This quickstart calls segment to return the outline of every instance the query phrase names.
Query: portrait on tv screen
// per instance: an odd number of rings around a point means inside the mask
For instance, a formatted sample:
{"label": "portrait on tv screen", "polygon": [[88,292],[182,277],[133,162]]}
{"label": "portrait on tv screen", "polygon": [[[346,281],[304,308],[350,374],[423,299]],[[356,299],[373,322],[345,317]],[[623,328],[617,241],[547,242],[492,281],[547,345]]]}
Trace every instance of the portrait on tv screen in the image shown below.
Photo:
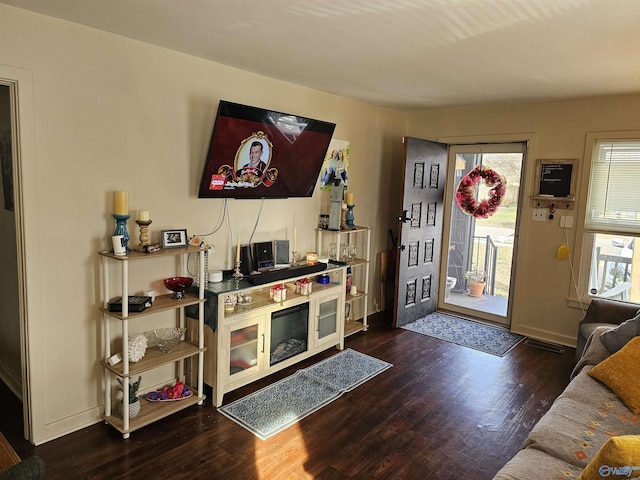
{"label": "portrait on tv screen", "polygon": [[313,194],[334,128],[335,124],[277,112],[221,101],[215,123],[199,191],[199,198],[272,198],[307,197]]}

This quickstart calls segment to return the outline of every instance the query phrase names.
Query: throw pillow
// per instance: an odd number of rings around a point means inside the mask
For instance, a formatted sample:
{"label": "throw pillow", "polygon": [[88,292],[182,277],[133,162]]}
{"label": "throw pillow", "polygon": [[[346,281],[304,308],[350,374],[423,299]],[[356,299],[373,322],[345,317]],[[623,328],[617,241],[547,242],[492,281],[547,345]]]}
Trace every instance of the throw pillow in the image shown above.
{"label": "throw pillow", "polygon": [[619,396],[628,408],[636,415],[640,414],[640,378],[638,375],[638,365],[640,365],[640,335],[629,341],[623,348],[594,367],[589,371],[589,375],[597,379],[609,387],[615,394]]}
{"label": "throw pillow", "polygon": [[600,449],[594,458],[591,460],[577,480],[601,480],[604,478],[635,478],[640,477],[640,435],[628,435],[624,436],[618,436],[610,438]]}
{"label": "throw pillow", "polygon": [[627,320],[618,326],[603,334],[600,339],[601,341],[611,353],[615,353],[621,349],[625,344],[633,338],[640,335],[640,312],[634,318]]}

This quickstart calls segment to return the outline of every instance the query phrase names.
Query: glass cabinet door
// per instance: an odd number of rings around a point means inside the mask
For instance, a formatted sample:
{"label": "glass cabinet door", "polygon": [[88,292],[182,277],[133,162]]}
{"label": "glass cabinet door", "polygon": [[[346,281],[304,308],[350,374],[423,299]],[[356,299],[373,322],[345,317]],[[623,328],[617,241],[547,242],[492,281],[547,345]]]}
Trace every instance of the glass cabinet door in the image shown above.
{"label": "glass cabinet door", "polygon": [[252,375],[263,368],[263,362],[265,347],[264,324],[262,320],[263,316],[259,316],[229,325],[224,326],[225,334],[225,338],[228,343],[228,356],[225,355],[227,361],[227,365],[224,372],[230,382]]}
{"label": "glass cabinet door", "polygon": [[337,342],[339,329],[338,328],[338,323],[341,319],[339,312],[339,306],[338,295],[327,297],[327,298],[318,300],[317,304],[316,319],[316,345],[321,345],[326,343]]}

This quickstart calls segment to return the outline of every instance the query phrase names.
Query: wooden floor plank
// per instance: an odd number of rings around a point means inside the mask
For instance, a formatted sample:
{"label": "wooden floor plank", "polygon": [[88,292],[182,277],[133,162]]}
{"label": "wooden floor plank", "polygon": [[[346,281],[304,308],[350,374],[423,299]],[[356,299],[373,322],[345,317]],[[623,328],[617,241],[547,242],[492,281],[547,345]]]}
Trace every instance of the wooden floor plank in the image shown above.
{"label": "wooden floor plank", "polygon": [[[520,449],[529,431],[567,384],[573,364],[574,351],[570,348],[559,354],[520,344],[503,358],[493,356],[416,333],[392,328],[390,313],[372,316],[370,330],[347,337],[346,346],[389,362],[394,366],[281,433],[262,441],[218,412],[210,403],[188,409],[132,433],[130,439],[124,440],[113,428],[100,423],[37,447],[32,446],[22,439],[21,405],[4,386],[0,386],[0,428],[21,458],[36,454],[46,461],[48,479],[88,478],[113,480],[134,478],[209,479],[323,479],[332,480],[388,478],[453,480],[463,478],[490,479],[504,463]],[[224,396],[226,404],[335,353],[331,350]]]}

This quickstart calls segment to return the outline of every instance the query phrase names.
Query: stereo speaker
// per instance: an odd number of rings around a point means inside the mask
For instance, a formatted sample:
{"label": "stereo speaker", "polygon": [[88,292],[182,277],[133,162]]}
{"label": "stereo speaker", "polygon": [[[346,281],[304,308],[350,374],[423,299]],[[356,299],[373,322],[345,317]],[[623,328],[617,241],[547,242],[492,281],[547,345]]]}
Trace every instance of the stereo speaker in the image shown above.
{"label": "stereo speaker", "polygon": [[242,274],[246,275],[250,275],[257,270],[252,250],[251,245],[241,245],[241,265],[240,270]]}
{"label": "stereo speaker", "polygon": [[272,242],[258,242],[253,244],[254,250],[254,256],[256,265],[258,271],[268,270],[274,267],[273,247]]}
{"label": "stereo speaker", "polygon": [[290,266],[289,254],[289,240],[274,240],[274,252],[275,266],[279,267]]}

